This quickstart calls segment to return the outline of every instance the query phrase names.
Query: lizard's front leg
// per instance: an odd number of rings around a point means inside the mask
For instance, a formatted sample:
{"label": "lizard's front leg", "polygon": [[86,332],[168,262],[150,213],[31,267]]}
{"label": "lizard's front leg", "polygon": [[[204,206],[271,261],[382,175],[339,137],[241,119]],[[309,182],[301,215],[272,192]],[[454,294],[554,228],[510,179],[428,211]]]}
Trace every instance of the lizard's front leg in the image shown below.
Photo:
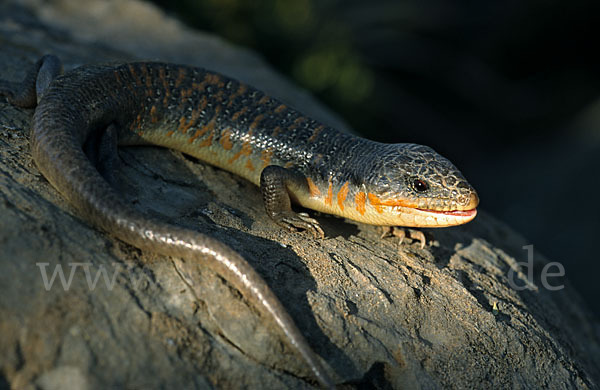
{"label": "lizard's front leg", "polygon": [[260,187],[266,212],[277,224],[290,231],[305,230],[311,232],[314,237],[324,238],[324,233],[318,222],[305,213],[296,213],[291,208],[291,201],[288,187],[292,182],[295,183],[305,185],[306,181],[302,178],[300,174],[288,169],[278,166],[272,165],[264,168],[261,174],[260,183]]}

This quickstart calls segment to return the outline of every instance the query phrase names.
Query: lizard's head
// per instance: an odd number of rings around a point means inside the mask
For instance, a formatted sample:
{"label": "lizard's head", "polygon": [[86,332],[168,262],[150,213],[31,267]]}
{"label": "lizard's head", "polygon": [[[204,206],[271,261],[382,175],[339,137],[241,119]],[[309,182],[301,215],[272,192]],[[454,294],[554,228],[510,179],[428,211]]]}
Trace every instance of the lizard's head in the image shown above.
{"label": "lizard's head", "polygon": [[471,221],[476,215],[476,208],[480,200],[475,190],[452,163],[429,147],[413,144],[389,144],[374,160],[365,183],[370,204],[397,218],[397,225],[417,227],[441,227],[459,225]]}

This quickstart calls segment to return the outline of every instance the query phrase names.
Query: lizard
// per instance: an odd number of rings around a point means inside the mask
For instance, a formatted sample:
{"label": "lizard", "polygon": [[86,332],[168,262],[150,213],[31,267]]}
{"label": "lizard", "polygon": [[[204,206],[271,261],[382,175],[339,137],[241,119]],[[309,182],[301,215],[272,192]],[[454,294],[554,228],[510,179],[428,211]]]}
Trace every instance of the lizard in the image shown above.
{"label": "lizard", "polygon": [[[138,62],[113,65],[84,65],[63,74],[61,61],[53,55],[45,55],[33,66],[21,83],[1,81],[0,92],[13,105],[35,108],[30,131],[31,154],[40,172],[91,224],[140,249],[201,262],[226,279],[264,314],[273,319],[291,346],[304,360],[321,386],[333,389],[334,382],[281,303],[262,278],[242,256],[214,238],[148,217],[123,201],[110,183],[117,145],[154,145],[174,149],[240,176],[259,186],[267,214],[275,223],[291,231],[305,230],[320,238],[325,236],[317,220],[307,214],[292,211],[292,202],[304,207],[372,225],[414,227],[443,227],[464,224],[476,217],[479,199],[476,191],[453,164],[429,147],[415,144],[383,144],[339,131],[305,115],[261,91],[227,76],[201,68],[158,62]],[[91,148],[90,139],[99,140]]]}

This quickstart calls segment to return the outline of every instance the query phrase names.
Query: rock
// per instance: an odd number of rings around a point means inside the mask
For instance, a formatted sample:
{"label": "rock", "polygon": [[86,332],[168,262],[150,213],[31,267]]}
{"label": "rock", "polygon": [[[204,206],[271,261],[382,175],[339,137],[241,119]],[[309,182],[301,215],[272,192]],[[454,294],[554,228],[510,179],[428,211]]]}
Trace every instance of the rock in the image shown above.
{"label": "rock", "polygon": [[[421,250],[418,243],[400,245],[393,239],[379,239],[380,229],[324,215],[317,216],[326,233],[326,240],[284,232],[265,217],[258,188],[240,178],[171,151],[152,147],[122,148],[118,187],[128,201],[152,216],[215,236],[239,252],[260,272],[287,308],[315,350],[347,388],[596,388],[600,382],[600,329],[596,320],[586,311],[573,287],[530,243],[483,211],[470,225],[426,232],[432,244]],[[196,264],[140,251],[88,225],[39,173],[30,157],[27,138],[32,111],[13,107],[0,100],[0,388],[309,388],[316,383],[268,318],[263,318],[225,280]],[[87,62],[126,60],[149,55],[126,45],[120,51],[100,43],[80,42],[75,27],[65,24],[61,28],[43,23],[35,15],[9,2],[0,3],[2,79],[20,80],[25,67],[47,51],[59,55],[69,68]],[[202,53],[203,42],[213,42],[214,58],[233,58],[237,52],[222,41],[186,30],[194,50],[183,62],[216,67],[218,62],[199,56],[195,63],[193,52]],[[276,76],[269,82],[282,92],[277,96],[291,102],[297,92]],[[237,68],[243,68],[245,60],[269,74],[262,63],[246,51],[238,57]],[[154,31],[162,31],[157,23],[178,24],[164,15],[155,22]],[[173,53],[156,51],[152,56],[171,61]],[[36,9],[40,14],[57,5],[46,1]],[[312,102],[303,108],[309,114],[317,103]],[[88,2],[91,10],[102,2]],[[55,272],[62,267],[64,280]]]}

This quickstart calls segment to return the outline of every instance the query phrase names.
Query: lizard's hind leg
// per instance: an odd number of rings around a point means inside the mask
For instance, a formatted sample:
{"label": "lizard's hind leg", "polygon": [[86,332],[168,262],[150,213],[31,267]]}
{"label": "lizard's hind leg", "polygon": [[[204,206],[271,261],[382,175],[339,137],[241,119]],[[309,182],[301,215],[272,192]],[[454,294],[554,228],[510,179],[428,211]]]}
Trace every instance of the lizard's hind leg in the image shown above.
{"label": "lizard's hind leg", "polygon": [[120,166],[121,162],[118,153],[118,129],[116,123],[111,123],[106,128],[102,128],[91,134],[84,144],[83,148],[84,152],[105,180],[115,189],[117,184],[116,177],[116,173]]}

